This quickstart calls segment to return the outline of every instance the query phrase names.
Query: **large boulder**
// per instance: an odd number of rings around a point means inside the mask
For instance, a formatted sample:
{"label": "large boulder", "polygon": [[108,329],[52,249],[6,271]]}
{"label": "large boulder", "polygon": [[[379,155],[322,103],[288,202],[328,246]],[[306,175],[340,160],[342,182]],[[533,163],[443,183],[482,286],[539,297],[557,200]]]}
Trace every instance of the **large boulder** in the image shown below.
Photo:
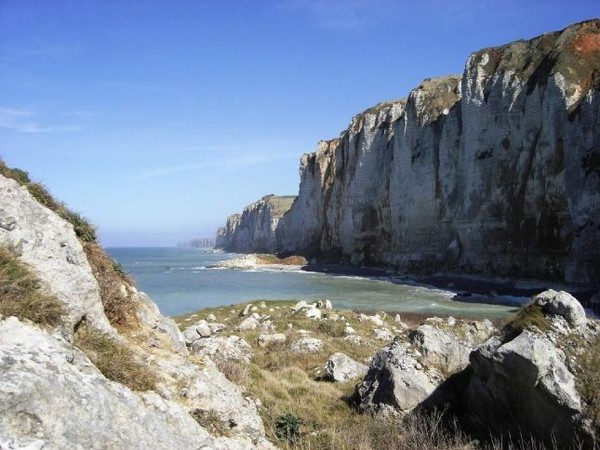
{"label": "large boulder", "polygon": [[369,370],[364,379],[356,388],[356,396],[359,409],[374,413],[404,413],[410,411],[428,397],[442,380],[442,375],[435,370],[425,370],[410,345],[400,339],[396,339],[377,353],[372,359]]}
{"label": "large boulder", "polygon": [[[485,434],[508,436],[526,432],[549,443],[554,442],[561,448],[569,448],[576,439],[581,439],[584,444],[589,437],[582,425],[582,402],[576,387],[575,375],[570,368],[578,365],[568,359],[566,353],[584,352],[596,333],[595,326],[588,326],[580,304],[568,293],[549,290],[533,298],[533,302],[517,316],[516,322],[488,340],[471,354],[472,375],[464,393],[463,409],[469,412],[465,419],[469,425]],[[527,323],[528,316],[538,315],[541,310],[543,322]],[[576,354],[571,354],[570,358],[578,359]],[[515,328],[520,321],[522,328]]]}
{"label": "large boulder", "polygon": [[429,398],[440,385],[451,375],[464,369],[469,364],[469,353],[477,345],[484,341],[493,329],[492,323],[458,321],[452,318],[446,319],[430,318],[410,334],[408,341],[401,336],[379,351],[372,359],[369,370],[363,381],[356,388],[355,397],[360,409],[371,412],[400,413],[408,413]]}

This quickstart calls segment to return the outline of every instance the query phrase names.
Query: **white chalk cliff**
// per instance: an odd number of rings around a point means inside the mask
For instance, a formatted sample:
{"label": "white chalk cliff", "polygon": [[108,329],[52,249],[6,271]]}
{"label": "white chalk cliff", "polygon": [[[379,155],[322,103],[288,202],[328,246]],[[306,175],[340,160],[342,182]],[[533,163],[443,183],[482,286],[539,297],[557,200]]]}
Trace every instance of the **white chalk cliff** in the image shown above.
{"label": "white chalk cliff", "polygon": [[600,156],[600,20],[592,20],[529,40],[477,51],[468,58],[463,75],[426,80],[404,99],[380,104],[354,117],[347,130],[334,140],[320,142],[315,152],[301,156],[299,196],[289,211],[279,220],[276,231],[278,253],[302,253],[325,261],[386,266],[413,273],[449,272],[497,276],[514,276],[597,285],[600,276]]}

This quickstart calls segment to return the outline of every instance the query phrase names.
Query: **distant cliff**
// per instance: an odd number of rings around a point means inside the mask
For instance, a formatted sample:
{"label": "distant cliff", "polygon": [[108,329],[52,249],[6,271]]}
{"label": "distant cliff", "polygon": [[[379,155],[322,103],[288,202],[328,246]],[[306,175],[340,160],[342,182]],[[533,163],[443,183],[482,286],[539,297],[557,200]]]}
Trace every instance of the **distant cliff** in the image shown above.
{"label": "distant cliff", "polygon": [[243,253],[252,252],[274,253],[277,249],[275,231],[281,218],[290,208],[296,198],[295,196],[282,196],[268,195],[245,208],[242,214],[234,214],[228,217],[225,227],[218,228],[215,247],[229,251]]}
{"label": "distant cliff", "polygon": [[413,273],[445,271],[496,276],[530,277],[598,285],[600,278],[600,72],[600,20],[592,20],[532,39],[476,52],[468,58],[463,75],[426,80],[404,99],[377,105],[354,117],[348,128],[336,139],[321,142],[315,152],[301,157],[301,180],[298,199],[276,226],[276,251],[301,253],[327,261],[386,266]]}

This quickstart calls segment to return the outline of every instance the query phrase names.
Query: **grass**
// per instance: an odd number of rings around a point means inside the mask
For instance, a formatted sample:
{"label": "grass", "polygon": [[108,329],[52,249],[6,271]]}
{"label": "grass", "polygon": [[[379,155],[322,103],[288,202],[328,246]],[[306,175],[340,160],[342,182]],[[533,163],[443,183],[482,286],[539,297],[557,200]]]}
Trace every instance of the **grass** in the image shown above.
{"label": "grass", "polygon": [[9,251],[5,249],[0,249],[0,314],[5,317],[15,316],[21,319],[27,319],[44,326],[53,327],[58,325],[65,314],[65,308],[62,302],[54,297],[45,294],[41,291],[39,282],[33,274]]}
{"label": "grass", "polygon": [[596,428],[600,428],[600,377],[598,377],[598,367],[600,367],[600,338],[596,337],[587,350],[579,359],[579,367],[577,367],[577,373],[578,389],[586,406],[585,411],[586,416],[591,419]]}
{"label": "grass", "polygon": [[146,391],[155,389],[157,381],[156,375],[149,366],[140,361],[129,347],[105,333],[94,329],[84,323],[77,330],[74,336],[74,344],[87,355],[92,362],[103,374],[108,379],[122,384],[136,391]]}
{"label": "grass", "polygon": [[132,284],[131,280],[128,278],[120,266],[111,258],[106,253],[98,244],[89,242],[82,245],[99,286],[102,301],[105,314],[111,324],[121,331],[134,328],[139,324],[137,316],[137,307],[131,297],[131,295],[126,286]]}
{"label": "grass", "polygon": [[541,306],[531,303],[521,308],[504,326],[501,332],[505,343],[513,339],[526,329],[534,326],[543,332],[547,332],[550,328],[550,321],[544,314]]}

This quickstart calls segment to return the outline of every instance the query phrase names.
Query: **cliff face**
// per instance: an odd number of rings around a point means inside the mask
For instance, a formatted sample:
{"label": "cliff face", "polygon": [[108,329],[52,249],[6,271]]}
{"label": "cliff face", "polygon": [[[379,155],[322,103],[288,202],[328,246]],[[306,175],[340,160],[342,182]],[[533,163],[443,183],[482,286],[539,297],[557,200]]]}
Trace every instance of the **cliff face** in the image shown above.
{"label": "cliff face", "polygon": [[412,272],[444,270],[484,275],[529,277],[594,284],[600,279],[600,40],[600,20],[573,25],[563,31],[476,52],[468,58],[463,76],[426,80],[404,100],[381,104],[356,116],[338,139],[320,143],[315,153],[302,156],[299,197],[276,229],[278,251],[307,253],[327,260],[389,266]]}
{"label": "cliff face", "polygon": [[275,232],[280,219],[290,208],[296,198],[295,196],[281,196],[267,195],[258,201],[246,207],[242,214],[234,214],[228,217],[226,226],[217,230],[216,247],[229,251],[243,253],[249,252],[274,253],[277,249]]}

